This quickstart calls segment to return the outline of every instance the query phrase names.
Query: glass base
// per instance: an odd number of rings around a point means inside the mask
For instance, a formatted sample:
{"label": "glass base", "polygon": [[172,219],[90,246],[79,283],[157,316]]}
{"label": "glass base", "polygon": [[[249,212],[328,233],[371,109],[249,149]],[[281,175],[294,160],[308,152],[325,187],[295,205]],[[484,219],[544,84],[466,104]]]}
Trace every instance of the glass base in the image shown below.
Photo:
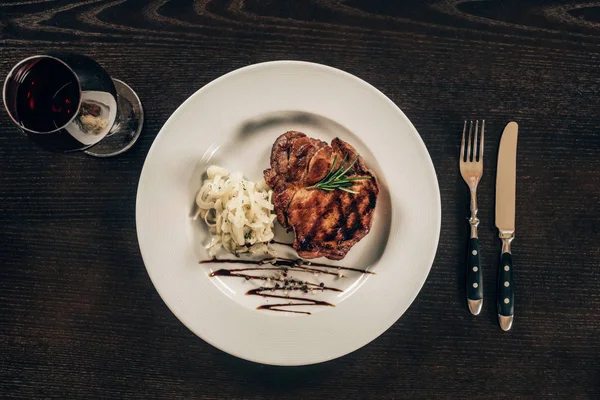
{"label": "glass base", "polygon": [[84,151],[87,155],[98,157],[111,157],[122,153],[130,149],[137,140],[142,130],[144,119],[144,114],[141,102],[133,89],[123,82],[117,79],[113,79],[117,94],[117,116],[114,124],[107,136],[98,143]]}

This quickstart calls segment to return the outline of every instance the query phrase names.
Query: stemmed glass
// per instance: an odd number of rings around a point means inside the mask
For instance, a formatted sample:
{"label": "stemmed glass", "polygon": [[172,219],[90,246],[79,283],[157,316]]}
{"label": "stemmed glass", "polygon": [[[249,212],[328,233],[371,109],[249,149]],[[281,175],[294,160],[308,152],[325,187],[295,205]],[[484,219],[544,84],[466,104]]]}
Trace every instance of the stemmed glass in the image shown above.
{"label": "stemmed glass", "polygon": [[83,55],[72,53],[50,53],[25,58],[14,66],[5,80],[3,91],[3,99],[5,107],[12,121],[31,139],[44,148],[55,151],[69,152],[82,150],[89,155],[99,157],[110,157],[126,151],[136,142],[142,129],[144,116],[142,105],[136,93],[124,82],[112,78],[97,62]]}

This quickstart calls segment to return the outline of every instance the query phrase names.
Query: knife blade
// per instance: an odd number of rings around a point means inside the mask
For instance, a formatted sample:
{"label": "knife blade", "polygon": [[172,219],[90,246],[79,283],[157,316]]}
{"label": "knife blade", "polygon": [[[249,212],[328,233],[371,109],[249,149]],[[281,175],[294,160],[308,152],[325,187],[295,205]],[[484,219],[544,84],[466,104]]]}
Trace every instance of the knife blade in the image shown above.
{"label": "knife blade", "polygon": [[514,317],[514,298],[513,275],[513,266],[511,250],[511,243],[514,239],[515,225],[516,179],[516,162],[518,131],[518,123],[511,122],[506,125],[501,138],[498,155],[496,186],[496,198],[495,223],[502,241],[502,250],[498,273],[497,307],[499,323],[502,330],[507,331],[511,329]]}

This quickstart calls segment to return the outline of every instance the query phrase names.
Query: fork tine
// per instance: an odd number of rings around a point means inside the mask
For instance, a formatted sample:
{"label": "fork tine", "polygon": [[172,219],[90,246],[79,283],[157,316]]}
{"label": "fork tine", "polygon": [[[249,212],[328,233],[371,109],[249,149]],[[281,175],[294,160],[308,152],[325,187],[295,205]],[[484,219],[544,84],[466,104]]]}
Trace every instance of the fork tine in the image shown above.
{"label": "fork tine", "polygon": [[476,120],[475,130],[474,134],[473,143],[473,151],[472,158],[473,162],[477,162],[478,145],[479,129],[479,120]]}
{"label": "fork tine", "polygon": [[465,119],[464,124],[462,136],[460,152],[460,161],[463,162],[465,161],[465,137],[467,122]]}
{"label": "fork tine", "polygon": [[469,128],[468,140],[467,144],[467,148],[466,161],[468,162],[472,161],[471,147],[472,137],[472,131],[473,125],[472,121],[470,121]]}
{"label": "fork tine", "polygon": [[485,121],[486,120],[482,120],[481,134],[479,140],[479,161],[482,161],[483,159],[484,141]]}

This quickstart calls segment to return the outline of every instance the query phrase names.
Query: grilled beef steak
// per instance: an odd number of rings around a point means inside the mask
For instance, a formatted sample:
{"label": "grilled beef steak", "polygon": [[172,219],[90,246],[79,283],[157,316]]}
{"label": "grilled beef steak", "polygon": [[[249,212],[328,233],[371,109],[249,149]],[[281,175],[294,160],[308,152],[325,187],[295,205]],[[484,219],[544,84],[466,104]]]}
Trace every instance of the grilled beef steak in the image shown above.
{"label": "grilled beef steak", "polygon": [[[263,172],[267,183],[273,190],[273,202],[279,223],[288,230],[293,230],[295,235],[293,246],[302,258],[326,257],[335,260],[343,259],[351,247],[369,233],[379,190],[377,178],[352,146],[338,138],[334,139],[330,145],[317,139],[311,138],[300,132],[290,131],[278,137],[273,146],[270,161],[271,167]],[[358,180],[348,189],[359,192],[356,194],[337,189],[329,191],[311,187],[327,176],[335,162],[338,169],[343,159],[347,160],[343,167],[348,167],[357,156],[357,161],[348,172],[346,176],[370,176],[372,179]]]}

